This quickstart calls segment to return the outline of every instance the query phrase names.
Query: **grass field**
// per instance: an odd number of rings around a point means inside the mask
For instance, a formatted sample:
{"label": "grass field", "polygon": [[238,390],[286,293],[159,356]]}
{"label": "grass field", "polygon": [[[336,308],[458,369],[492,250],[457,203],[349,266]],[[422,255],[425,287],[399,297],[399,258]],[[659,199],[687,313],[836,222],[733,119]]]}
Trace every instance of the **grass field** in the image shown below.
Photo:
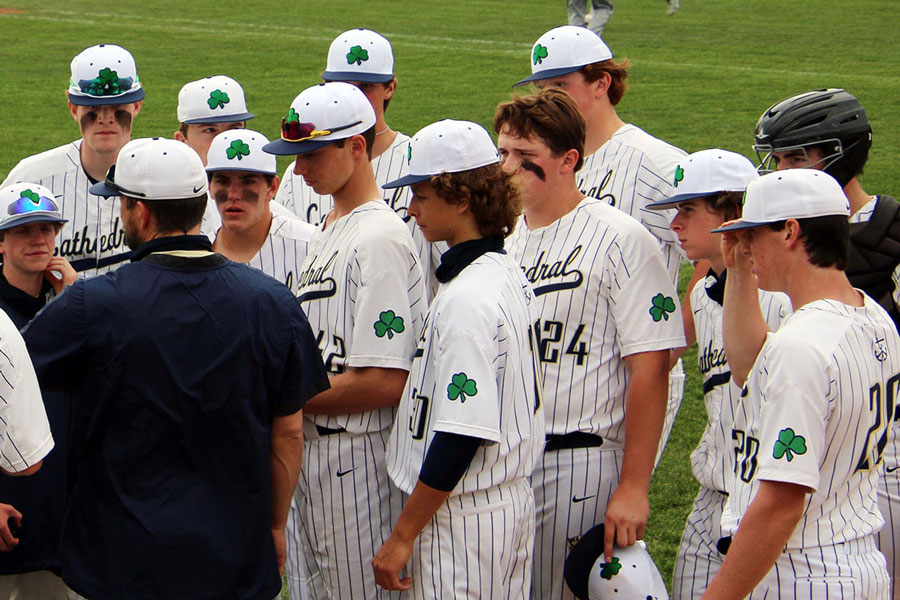
{"label": "grass field", "polygon": [[[111,11],[108,3],[90,0],[0,0],[0,179],[21,158],[77,138],[77,127],[67,114],[64,95],[70,59],[84,47],[101,42],[119,43],[133,51],[148,98],[135,124],[134,136],[171,135],[176,128],[175,109],[178,89],[185,82],[210,74],[227,73],[244,84],[250,109],[259,117],[249,124],[272,137],[294,95],[319,80],[330,39],[349,27],[369,27],[389,36],[395,49],[398,90],[387,117],[394,128],[410,133],[439,118],[463,118],[489,124],[495,105],[509,96],[511,84],[529,73],[529,47],[542,32],[565,21],[563,0],[468,0],[434,3],[399,0],[273,3],[261,0],[176,2],[171,0],[124,4]],[[896,21],[895,3],[878,0],[830,0],[785,2],[773,0],[683,0],[679,14],[667,18],[663,0],[620,0],[604,37],[616,55],[631,60],[630,90],[619,107],[619,116],[689,151],[718,146],[750,155],[753,127],[762,110],[780,98],[815,87],[847,87],[866,107],[876,135],[863,185],[870,192],[896,193],[900,119],[895,103],[900,94],[900,62],[889,44]],[[688,457],[704,425],[703,407],[696,370],[696,351],[685,358],[689,384],[680,416],[652,485],[652,514],[646,540],[667,581],[685,517],[697,487],[690,475]]]}

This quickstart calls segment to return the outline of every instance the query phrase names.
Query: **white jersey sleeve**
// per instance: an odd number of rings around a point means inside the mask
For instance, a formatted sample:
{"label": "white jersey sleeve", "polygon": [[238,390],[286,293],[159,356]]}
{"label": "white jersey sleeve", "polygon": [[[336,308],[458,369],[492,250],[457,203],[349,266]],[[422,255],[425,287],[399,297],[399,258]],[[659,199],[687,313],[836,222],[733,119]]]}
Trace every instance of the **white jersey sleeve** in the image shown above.
{"label": "white jersey sleeve", "polygon": [[[373,367],[409,369],[426,308],[422,275],[408,230],[394,212],[381,201],[370,201],[337,220],[326,229],[318,228],[311,242],[299,276],[298,298],[317,337],[326,367],[331,373],[341,373],[348,367]],[[389,426],[393,418],[393,409],[381,409],[361,414],[336,417],[316,416],[312,420],[325,427],[346,429],[357,433],[379,431]]]}
{"label": "white jersey sleeve", "polygon": [[877,532],[884,522],[877,507],[876,486],[888,425],[888,397],[894,397],[900,381],[900,339],[888,315],[867,295],[864,307],[855,308],[830,300],[821,300],[805,305],[789,317],[778,333],[770,333],[749,377],[745,395],[736,411],[732,445],[736,455],[735,476],[729,483],[729,498],[723,513],[723,529],[732,534],[755,494],[761,480],[788,482],[809,488],[810,494],[804,514],[786,545],[789,550],[841,543]]}
{"label": "white jersey sleeve", "polygon": [[678,272],[682,252],[675,236],[669,228],[674,211],[651,211],[644,208],[650,203],[663,200],[675,194],[674,180],[677,164],[686,156],[685,152],[661,140],[650,135],[634,125],[626,124],[616,131],[611,138],[596,151],[585,158],[583,166],[577,175],[578,188],[586,196],[598,199],[618,208],[643,224],[657,240],[661,247],[666,267],[673,282],[677,284]]}
{"label": "white jersey sleeve", "polygon": [[548,434],[559,435],[579,431],[602,436],[605,441],[620,443],[624,440],[625,393],[630,379],[622,357],[633,353],[674,348],[685,344],[675,289],[665,269],[658,244],[640,224],[629,216],[596,199],[584,199],[573,211],[546,227],[529,230],[523,217],[507,241],[507,250],[518,263],[533,286],[541,316],[539,347],[539,356],[544,365],[544,394]]}
{"label": "white jersey sleeve", "polygon": [[81,278],[90,277],[111,271],[130,259],[131,252],[125,243],[124,229],[120,221],[120,202],[118,196],[105,198],[91,194],[89,190],[93,183],[82,167],[80,156],[81,139],[69,144],[23,159],[11,171],[2,185],[6,186],[16,182],[28,182],[40,184],[50,189],[59,205],[62,217],[67,220],[57,237],[57,245],[54,254],[67,259]]}
{"label": "white jersey sleeve", "polygon": [[482,490],[530,475],[543,448],[544,420],[539,397],[538,365],[531,351],[532,325],[537,317],[534,296],[516,264],[507,255],[488,253],[478,258],[449,282],[441,286],[429,313],[391,436],[388,454],[388,467],[391,478],[402,491],[410,493],[415,486],[427,451],[437,431],[479,438],[484,441],[453,494]]}
{"label": "white jersey sleeve", "polygon": [[7,314],[0,309],[0,468],[9,472],[20,472],[34,465],[50,452],[54,445],[36,376],[23,339]]}

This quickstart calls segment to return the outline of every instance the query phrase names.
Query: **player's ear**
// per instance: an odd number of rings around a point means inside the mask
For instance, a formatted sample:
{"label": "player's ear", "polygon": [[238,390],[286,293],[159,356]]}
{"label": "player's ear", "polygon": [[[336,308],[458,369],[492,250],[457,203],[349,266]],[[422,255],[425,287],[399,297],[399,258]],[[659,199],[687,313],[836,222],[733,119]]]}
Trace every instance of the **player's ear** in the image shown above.
{"label": "player's ear", "polygon": [[579,152],[575,149],[570,149],[562,155],[563,160],[561,166],[561,172],[563,173],[574,172],[579,156]]}
{"label": "player's ear", "polygon": [[366,151],[366,140],[360,133],[349,138],[349,143],[352,154],[357,158],[362,154],[367,160]]}
{"label": "player's ear", "polygon": [[385,92],[384,96],[386,100],[390,100],[396,91],[397,81],[396,76],[390,81],[383,84]]}
{"label": "player's ear", "polygon": [[801,228],[799,222],[795,219],[789,219],[785,221],[785,226],[781,231],[786,247],[791,248],[795,246],[799,243],[801,243]]}
{"label": "player's ear", "polygon": [[[80,124],[80,120],[77,115],[76,110],[77,112],[77,106],[70,102],[68,102],[68,106],[70,113],[75,121]],[[67,93],[67,99],[68,97],[68,91]]]}
{"label": "player's ear", "polygon": [[267,200],[272,200],[276,195],[280,185],[280,179],[278,175],[273,175],[272,183],[268,186],[267,195]]}
{"label": "player's ear", "polygon": [[187,143],[186,139],[184,135],[180,129],[176,130],[173,134],[173,139],[180,142]]}
{"label": "player's ear", "polygon": [[142,105],[142,100],[134,103],[133,104],[134,110],[132,116],[132,118],[136,117],[139,113],[141,109]]}
{"label": "player's ear", "polygon": [[603,96],[607,96],[610,85],[611,87],[612,78],[610,74],[606,72],[602,72],[599,78],[592,83],[595,98]]}

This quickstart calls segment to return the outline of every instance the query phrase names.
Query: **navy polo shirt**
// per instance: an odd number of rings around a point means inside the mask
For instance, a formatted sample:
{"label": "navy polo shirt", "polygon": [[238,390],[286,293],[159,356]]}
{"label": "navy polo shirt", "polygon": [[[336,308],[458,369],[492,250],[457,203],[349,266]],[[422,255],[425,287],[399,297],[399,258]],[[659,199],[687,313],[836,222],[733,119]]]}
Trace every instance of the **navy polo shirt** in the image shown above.
{"label": "navy polo shirt", "polygon": [[63,579],[73,590],[93,600],[144,599],[272,599],[281,588],[271,535],[270,438],[273,418],[297,412],[308,399],[328,387],[327,376],[314,337],[296,299],[284,285],[258,271],[215,254],[187,257],[171,251],[210,248],[204,236],[179,236],[150,241],[135,252],[133,262],[107,275],[77,282],[41,311],[23,332],[42,386],[70,390],[73,395],[70,436],[75,473],[63,525],[61,553]]}

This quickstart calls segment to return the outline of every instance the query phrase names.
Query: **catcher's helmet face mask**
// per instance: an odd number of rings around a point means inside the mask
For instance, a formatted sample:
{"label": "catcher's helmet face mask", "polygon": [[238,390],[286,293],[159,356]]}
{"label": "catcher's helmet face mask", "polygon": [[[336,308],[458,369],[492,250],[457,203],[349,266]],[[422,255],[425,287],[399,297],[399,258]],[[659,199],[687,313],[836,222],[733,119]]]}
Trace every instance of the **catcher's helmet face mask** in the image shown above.
{"label": "catcher's helmet face mask", "polygon": [[[867,158],[872,136],[871,128],[865,110],[856,98],[842,89],[830,88],[803,93],[778,102],[763,113],[756,126],[754,148],[760,161],[759,170],[762,175],[776,169],[775,154],[801,150],[807,158],[807,167],[823,170],[837,179],[842,186],[846,186],[852,178],[861,173]],[[822,155],[821,159],[810,161],[808,149],[813,147],[819,149]]]}

